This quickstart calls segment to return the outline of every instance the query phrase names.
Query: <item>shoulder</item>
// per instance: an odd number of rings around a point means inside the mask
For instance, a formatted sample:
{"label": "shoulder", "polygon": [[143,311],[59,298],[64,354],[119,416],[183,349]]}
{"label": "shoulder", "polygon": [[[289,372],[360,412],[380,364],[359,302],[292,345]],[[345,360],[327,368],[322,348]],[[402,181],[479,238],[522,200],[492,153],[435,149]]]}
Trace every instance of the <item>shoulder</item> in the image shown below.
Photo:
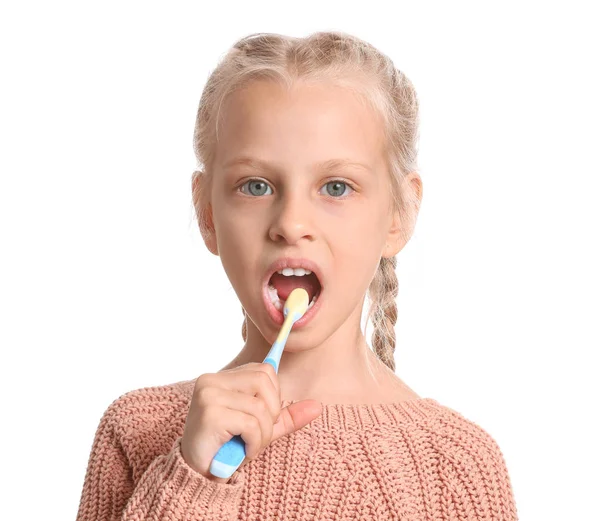
{"label": "shoulder", "polygon": [[436,441],[436,446],[441,452],[450,456],[455,453],[467,450],[477,454],[502,455],[499,445],[490,433],[482,426],[476,423],[451,407],[437,403],[439,407],[438,413],[432,416],[427,425],[432,436]]}
{"label": "shoulder", "polygon": [[170,451],[177,438],[182,436],[189,407],[194,381],[185,381],[165,385],[140,388],[126,392],[112,401],[103,414],[99,430],[105,432],[121,450],[132,468],[134,476],[141,474],[153,459]]}
{"label": "shoulder", "polygon": [[158,386],[152,386],[135,389],[121,395],[112,401],[105,411],[103,416],[115,426],[126,426],[150,420],[159,421],[167,418],[189,405],[190,397],[187,392],[190,382],[185,381]]}
{"label": "shoulder", "polygon": [[470,519],[469,514],[478,519],[494,513],[502,520],[513,520],[517,519],[514,497],[505,457],[495,438],[483,427],[452,408],[440,404],[439,413],[431,417],[427,422],[423,422],[414,434],[418,437],[425,452],[430,451],[431,463],[441,487],[440,491],[448,509],[455,509]]}
{"label": "shoulder", "polygon": [[382,477],[389,481],[392,490],[397,491],[401,482],[402,495],[391,494],[394,511],[402,512],[409,508],[416,509],[424,519],[426,512],[434,512],[442,519],[456,519],[517,521],[517,514],[513,491],[504,456],[497,442],[487,430],[455,410],[431,398],[425,398],[405,403],[404,408],[410,417],[389,428],[373,430],[385,439],[369,440],[369,445],[377,449],[370,454],[384,470]]}
{"label": "shoulder", "polygon": [[175,447],[175,443],[182,434],[189,407],[187,394],[188,382],[180,382],[175,384],[142,388],[130,391],[113,400],[103,413],[96,431],[89,457],[83,485],[77,519],[104,519],[109,515],[124,511],[126,505],[140,480],[153,461],[159,457],[167,454]]}

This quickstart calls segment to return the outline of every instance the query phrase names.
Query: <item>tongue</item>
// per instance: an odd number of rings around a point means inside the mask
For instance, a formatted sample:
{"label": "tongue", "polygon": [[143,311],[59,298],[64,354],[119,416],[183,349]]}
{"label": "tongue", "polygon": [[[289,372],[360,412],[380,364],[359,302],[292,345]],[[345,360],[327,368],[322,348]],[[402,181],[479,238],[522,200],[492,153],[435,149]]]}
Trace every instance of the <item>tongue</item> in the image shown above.
{"label": "tongue", "polygon": [[306,290],[309,296],[309,304],[313,297],[318,291],[320,287],[318,280],[314,274],[302,276],[286,276],[278,273],[274,273],[270,280],[270,284],[275,288],[280,299],[285,302],[291,292],[296,288],[302,288]]}

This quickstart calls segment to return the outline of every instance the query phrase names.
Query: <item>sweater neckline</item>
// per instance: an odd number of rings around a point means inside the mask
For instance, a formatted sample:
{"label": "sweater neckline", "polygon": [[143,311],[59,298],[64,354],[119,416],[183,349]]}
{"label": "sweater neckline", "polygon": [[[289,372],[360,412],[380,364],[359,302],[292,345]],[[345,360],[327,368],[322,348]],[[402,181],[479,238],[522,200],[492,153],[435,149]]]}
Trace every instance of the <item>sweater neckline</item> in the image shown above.
{"label": "sweater neckline", "polygon": [[[361,404],[333,403],[322,403],[322,413],[301,429],[314,429],[330,431],[355,431],[366,430],[385,425],[398,426],[412,423],[432,417],[444,411],[445,407],[432,398],[424,397],[397,402]],[[175,385],[183,390],[190,402],[196,380],[188,380]],[[282,408],[300,401],[302,400],[282,400]]]}
{"label": "sweater neckline", "polygon": [[[389,403],[353,404],[327,403],[322,403],[322,413],[306,426],[304,428],[311,428],[329,431],[350,431],[365,430],[386,425],[396,426],[413,423],[434,416],[443,410],[443,406],[433,398],[425,397]],[[283,408],[301,400],[286,400],[281,402]]]}

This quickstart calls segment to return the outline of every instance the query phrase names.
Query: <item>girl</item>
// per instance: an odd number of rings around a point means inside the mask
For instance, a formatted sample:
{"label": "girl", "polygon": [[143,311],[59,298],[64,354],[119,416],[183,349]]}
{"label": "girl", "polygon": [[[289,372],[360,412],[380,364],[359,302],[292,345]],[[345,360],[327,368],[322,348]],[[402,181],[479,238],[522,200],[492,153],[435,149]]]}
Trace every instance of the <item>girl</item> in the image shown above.
{"label": "girl", "polygon": [[[202,169],[192,176],[193,199],[201,233],[208,250],[219,257],[244,310],[243,347],[238,356],[218,373],[204,373],[194,380],[132,391],[116,399],[103,414],[94,440],[80,502],[77,520],[310,520],[517,520],[516,508],[504,458],[496,442],[484,429],[431,398],[422,398],[395,375],[394,361],[397,283],[395,257],[412,235],[422,196],[422,182],[416,171],[418,104],[413,85],[386,56],[364,41],[340,32],[322,32],[301,39],[271,34],[252,35],[237,42],[211,75],[201,97],[194,135],[194,149]],[[289,334],[278,373],[263,361],[284,322],[280,305],[295,287],[304,287],[314,303]],[[246,443],[246,458],[230,479],[214,478],[207,469],[220,447],[238,433]],[[371,350],[360,327],[361,312],[368,291],[374,330]]]}

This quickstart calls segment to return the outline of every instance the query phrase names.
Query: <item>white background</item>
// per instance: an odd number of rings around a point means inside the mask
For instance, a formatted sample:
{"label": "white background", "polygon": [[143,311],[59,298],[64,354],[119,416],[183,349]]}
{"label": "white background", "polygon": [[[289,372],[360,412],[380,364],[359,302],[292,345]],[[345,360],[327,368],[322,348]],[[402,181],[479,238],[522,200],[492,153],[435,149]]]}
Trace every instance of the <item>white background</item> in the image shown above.
{"label": "white background", "polygon": [[3,409],[2,474],[10,480],[3,488],[5,519],[28,518],[75,519],[92,440],[102,414],[112,401],[132,389],[176,382],[219,370],[241,350],[242,309],[218,259],[206,250],[193,217],[190,177],[196,165],[191,143],[196,110],[207,77],[230,46],[246,34],[269,31],[302,37],[318,30],[342,30],[369,41],[391,57],[415,84],[421,105],[420,171],[424,185],[424,199],[415,234],[398,258],[397,374],[421,396],[434,398],[484,427],[498,443],[505,455],[521,520],[591,519],[597,512],[599,454],[597,362],[599,314],[599,126],[598,27],[589,2],[438,2],[342,2],[219,2],[215,8],[204,2],[5,2],[0,11],[1,82],[0,111],[0,333]]}

